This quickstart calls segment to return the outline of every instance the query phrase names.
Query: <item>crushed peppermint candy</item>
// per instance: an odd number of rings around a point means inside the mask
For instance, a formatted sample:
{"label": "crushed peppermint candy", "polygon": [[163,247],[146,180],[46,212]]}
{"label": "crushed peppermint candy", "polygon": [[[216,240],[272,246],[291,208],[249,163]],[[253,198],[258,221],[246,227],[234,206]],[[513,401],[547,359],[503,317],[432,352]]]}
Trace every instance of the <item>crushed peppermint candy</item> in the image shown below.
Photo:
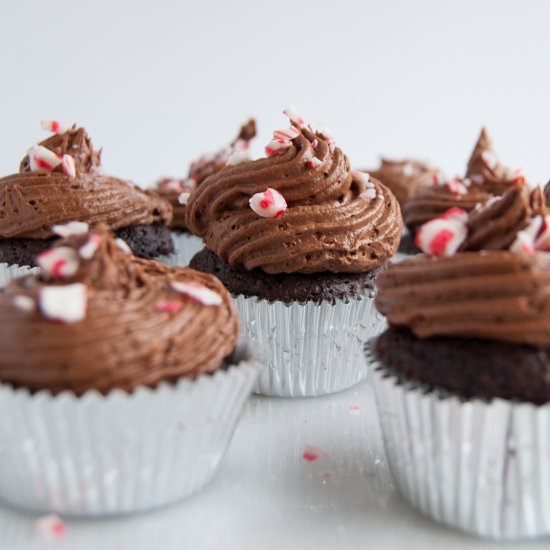
{"label": "crushed peppermint candy", "polygon": [[544,216],[539,215],[533,218],[527,227],[523,230],[518,232],[514,241],[508,249],[513,252],[523,252],[528,254],[532,254],[537,251],[550,251],[550,215]]}
{"label": "crushed peppermint candy", "polygon": [[68,129],[62,126],[60,122],[56,120],[41,120],[40,125],[42,130],[49,131],[58,134],[64,133]]}
{"label": "crushed peppermint candy", "polygon": [[360,194],[360,198],[367,199],[374,199],[377,197],[377,193],[375,188],[374,187],[372,188],[368,188],[363,192]]}
{"label": "crushed peppermint candy", "polygon": [[127,254],[132,254],[132,251],[128,244],[121,238],[116,238],[115,240],[116,246],[117,244],[118,249]]}
{"label": "crushed peppermint candy", "polygon": [[74,160],[72,156],[68,154],[64,154],[62,158],[62,163],[61,161],[62,168],[64,173],[70,177],[76,177],[76,168]]}
{"label": "crushed peppermint candy", "polygon": [[249,201],[250,208],[257,214],[262,217],[272,218],[276,218],[284,214],[287,208],[287,204],[282,194],[276,190],[268,187],[264,192],[260,192],[253,195]]}
{"label": "crushed peppermint candy", "polygon": [[180,310],[183,306],[183,302],[179,300],[158,300],[155,305],[155,310],[163,312],[176,312]]}
{"label": "crushed peppermint candy", "polygon": [[283,110],[283,114],[284,114],[293,122],[301,128],[305,128],[306,124],[304,120],[299,114],[297,110],[292,106],[290,106]]}
{"label": "crushed peppermint candy", "polygon": [[63,238],[66,238],[73,235],[79,235],[88,233],[89,229],[89,224],[85,222],[76,221],[72,221],[65,224],[55,225],[52,226],[51,229],[53,233]]}
{"label": "crushed peppermint candy", "polygon": [[57,278],[71,277],[77,272],[79,265],[79,261],[75,250],[69,247],[63,246],[50,248],[38,255],[36,260],[38,265],[43,271],[46,276]]}
{"label": "crushed peppermint candy", "polygon": [[181,182],[177,180],[168,180],[161,183],[161,187],[165,189],[167,191],[171,191],[177,193],[182,193],[184,189],[182,182]]}
{"label": "crushed peppermint candy", "polygon": [[462,180],[456,177],[446,183],[447,189],[452,193],[456,195],[464,195],[468,193],[468,189],[467,186],[469,182],[466,180]]}
{"label": "crushed peppermint candy", "polygon": [[450,256],[456,253],[467,237],[467,225],[468,213],[462,209],[454,207],[449,210],[439,217],[429,221],[420,227],[415,239],[415,243],[424,253],[436,256]]}
{"label": "crushed peppermint candy", "polygon": [[512,183],[516,183],[521,184],[526,183],[526,177],[521,169],[517,169],[512,171],[511,172],[511,179]]}
{"label": "crushed peppermint candy", "polygon": [[41,536],[50,539],[63,538],[66,534],[66,526],[59,516],[53,514],[49,514],[39,517],[36,521],[35,525],[37,533]]}
{"label": "crushed peppermint candy", "polygon": [[330,142],[334,141],[333,140],[332,134],[330,130],[326,125],[322,124],[320,124],[317,128],[317,129],[316,133],[322,136],[326,141]]}
{"label": "crushed peppermint candy", "polygon": [[323,459],[327,460],[330,459],[330,455],[324,450],[309,444],[305,444],[302,456],[303,460],[309,462],[313,462],[319,459]]}
{"label": "crushed peppermint candy", "polygon": [[34,299],[28,296],[18,295],[13,298],[13,303],[17,309],[25,312],[29,312],[34,311],[35,307],[35,303]]}
{"label": "crushed peppermint candy", "polygon": [[312,169],[319,166],[323,164],[322,160],[316,157],[313,157],[305,162],[306,168]]}
{"label": "crushed peppermint candy", "polygon": [[194,282],[172,281],[171,286],[175,291],[189,297],[206,306],[215,305],[219,305],[223,302],[221,296],[217,293],[204,285]]}
{"label": "crushed peppermint candy", "polygon": [[248,153],[244,152],[237,151],[232,153],[229,157],[227,161],[227,165],[230,166],[237,165],[239,164],[250,160]]}
{"label": "crushed peppermint candy", "polygon": [[270,141],[265,148],[265,152],[268,157],[272,156],[279,153],[292,146],[292,142],[289,140],[275,139]]}
{"label": "crushed peppermint candy", "polygon": [[311,147],[316,151],[319,143],[317,138],[315,138],[311,143]]}
{"label": "crushed peppermint candy", "polygon": [[277,130],[273,132],[273,140],[281,140],[288,141],[294,139],[300,135],[300,130],[293,126],[292,126],[286,130]]}
{"label": "crushed peppermint candy", "polygon": [[376,188],[373,182],[369,179],[370,177],[368,173],[354,170],[353,175],[357,180],[365,186],[366,190],[360,194],[360,198],[373,199],[377,198],[377,193]]}
{"label": "crushed peppermint candy", "polygon": [[34,145],[28,150],[27,154],[29,158],[30,171],[41,173],[50,173],[62,163],[62,159],[55,153],[43,146],[39,145]]}
{"label": "crushed peppermint candy", "polygon": [[178,203],[182,205],[186,205],[190,196],[190,193],[188,192],[184,192],[180,194],[178,198]]}
{"label": "crushed peppermint candy", "polygon": [[85,260],[90,260],[94,256],[100,245],[102,241],[102,237],[96,234],[91,234],[85,244],[79,248],[78,252],[81,258]]}
{"label": "crushed peppermint candy", "polygon": [[67,323],[72,323],[80,321],[84,319],[86,314],[87,298],[87,293],[86,286],[80,282],[63,286],[47,286],[42,288],[39,293],[39,306],[43,315],[48,318],[57,321]]}

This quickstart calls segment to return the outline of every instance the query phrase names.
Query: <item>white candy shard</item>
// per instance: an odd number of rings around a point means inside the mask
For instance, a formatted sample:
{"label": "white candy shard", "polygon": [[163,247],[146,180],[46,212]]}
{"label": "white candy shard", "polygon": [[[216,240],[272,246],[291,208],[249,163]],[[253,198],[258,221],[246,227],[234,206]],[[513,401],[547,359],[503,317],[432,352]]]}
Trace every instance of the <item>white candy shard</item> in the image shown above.
{"label": "white candy shard", "polygon": [[62,159],[56,154],[45,147],[40,145],[34,145],[29,149],[27,153],[29,157],[29,164],[31,171],[41,173],[47,173],[51,172],[62,163]]}
{"label": "white candy shard", "polygon": [[274,218],[281,216],[287,210],[287,204],[282,194],[276,190],[271,188],[267,188],[266,191],[254,194],[249,200],[249,204],[252,210],[261,217]]}
{"label": "white candy shard", "polygon": [[190,194],[189,192],[184,192],[179,195],[178,200],[179,204],[184,205],[186,205],[188,201]]}
{"label": "white candy shard", "polygon": [[121,238],[117,238],[116,237],[115,242],[116,243],[118,248],[123,252],[128,254],[132,254],[132,251],[128,244]]}
{"label": "white candy shard", "polygon": [[270,157],[276,154],[282,150],[292,147],[292,142],[285,140],[271,140],[265,148],[265,152],[268,157]]}
{"label": "white candy shard", "polygon": [[199,283],[178,281],[172,281],[171,284],[172,288],[179,293],[187,296],[206,306],[214,305],[218,305],[222,303],[222,298],[218,293]]}
{"label": "white candy shard", "polygon": [[64,173],[70,177],[76,177],[76,169],[74,159],[71,155],[64,154],[62,158],[62,168]]}
{"label": "white candy shard", "polygon": [[229,157],[227,161],[227,165],[232,166],[232,165],[236,165],[247,161],[251,159],[250,158],[249,155],[245,152],[239,152],[237,151],[232,153]]}
{"label": "white candy shard", "polygon": [[39,303],[40,309],[43,315],[50,319],[66,323],[72,323],[80,321],[85,318],[87,303],[87,294],[86,285],[79,283],[76,283],[64,286],[46,286],[41,289],[39,295]]}
{"label": "white candy shard", "polygon": [[290,120],[296,124],[301,128],[305,127],[306,125],[304,120],[299,114],[295,107],[291,106],[290,106],[283,110],[283,114],[285,114]]}
{"label": "white candy shard", "polygon": [[330,142],[333,140],[332,133],[329,128],[325,125],[324,124],[320,124],[317,128],[317,132],[316,133],[320,135]]}
{"label": "white candy shard", "polygon": [[89,237],[87,242],[82,246],[80,248],[78,252],[81,258],[87,260],[91,259],[95,254],[99,247],[102,241],[102,239],[99,235],[95,234],[91,234]]}
{"label": "white candy shard", "polygon": [[56,278],[72,277],[77,272],[79,265],[78,256],[73,248],[62,246],[50,248],[37,256],[37,265],[42,269],[46,276],[50,276]]}
{"label": "white candy shard", "polygon": [[60,122],[56,120],[42,120],[40,123],[41,129],[52,132],[56,134],[64,133],[67,129],[63,126],[62,126]]}
{"label": "white candy shard", "polygon": [[22,295],[18,295],[13,298],[13,302],[16,308],[22,311],[29,312],[33,311],[35,308],[35,303],[32,297]]}
{"label": "white candy shard", "polygon": [[61,237],[64,238],[74,235],[79,235],[88,233],[89,229],[89,224],[85,222],[76,221],[72,221],[65,224],[59,225],[55,225],[51,227],[52,232]]}

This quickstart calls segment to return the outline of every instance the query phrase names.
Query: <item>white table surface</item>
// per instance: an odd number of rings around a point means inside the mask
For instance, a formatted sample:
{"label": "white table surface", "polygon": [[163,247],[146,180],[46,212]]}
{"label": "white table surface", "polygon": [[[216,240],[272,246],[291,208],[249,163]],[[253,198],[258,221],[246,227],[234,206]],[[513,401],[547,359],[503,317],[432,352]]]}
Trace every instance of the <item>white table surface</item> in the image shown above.
{"label": "white table surface", "polygon": [[[369,386],[365,383],[349,390],[332,396],[306,399],[251,398],[219,474],[203,491],[177,506],[150,513],[130,517],[105,520],[67,520],[67,533],[63,539],[48,540],[37,533],[34,516],[0,506],[0,550],[55,548],[75,550],[146,549],[265,549],[288,550],[348,548],[421,549],[495,548],[497,543],[475,539],[434,524],[413,510],[396,492],[386,463],[373,395]],[[307,462],[302,457],[306,445],[313,445],[327,454],[315,461]],[[549,548],[549,540],[519,544],[506,544],[506,548]]]}

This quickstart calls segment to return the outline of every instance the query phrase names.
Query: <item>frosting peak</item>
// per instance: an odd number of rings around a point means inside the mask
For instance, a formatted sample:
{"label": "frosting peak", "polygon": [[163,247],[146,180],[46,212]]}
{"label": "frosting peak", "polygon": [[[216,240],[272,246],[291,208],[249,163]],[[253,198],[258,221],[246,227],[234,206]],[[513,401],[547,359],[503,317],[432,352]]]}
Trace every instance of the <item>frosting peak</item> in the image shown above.
{"label": "frosting peak", "polygon": [[[364,272],[378,267],[396,252],[399,243],[402,225],[398,203],[390,191],[378,181],[351,169],[349,160],[324,129],[314,132],[294,116],[290,130],[276,131],[266,150],[269,157],[227,166],[209,178],[208,183],[196,189],[188,199],[186,217],[189,229],[204,239],[207,247],[224,262],[232,266],[243,266],[249,270],[260,268],[269,273]],[[248,205],[251,198],[268,190],[278,192],[287,204],[286,211],[276,217],[260,216]]]}

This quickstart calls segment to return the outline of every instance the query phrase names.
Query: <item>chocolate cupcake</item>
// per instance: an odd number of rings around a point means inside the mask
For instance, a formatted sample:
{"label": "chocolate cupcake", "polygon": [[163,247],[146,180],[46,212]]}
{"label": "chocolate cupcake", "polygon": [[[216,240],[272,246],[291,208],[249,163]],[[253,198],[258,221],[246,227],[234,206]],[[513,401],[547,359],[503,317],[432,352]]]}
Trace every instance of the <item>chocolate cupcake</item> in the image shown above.
{"label": "chocolate cupcake", "polygon": [[101,224],[88,234],[69,226],[68,236],[38,256],[41,273],[13,279],[0,294],[0,317],[3,321],[0,364],[0,412],[9,422],[0,423],[4,454],[0,482],[0,498],[21,507],[78,515],[122,514],[157,507],[182,498],[201,487],[213,475],[225,451],[239,415],[261,366],[246,344],[237,345],[238,321],[233,302],[222,284],[210,275],[134,257],[119,239],[114,239]]}
{"label": "chocolate cupcake", "polygon": [[360,355],[360,340],[382,328],[372,309],[374,282],[377,273],[397,250],[402,224],[398,203],[390,191],[378,181],[351,169],[348,158],[335,144],[325,127],[313,132],[293,110],[286,110],[292,124],[288,130],[276,131],[273,140],[266,148],[267,158],[230,165],[209,178],[207,183],[190,194],[186,211],[188,228],[204,240],[206,248],[191,260],[191,267],[216,275],[234,295],[241,316],[243,333],[260,342],[268,357],[268,367],[261,373],[256,392],[270,395],[301,396],[331,393],[359,382],[367,374]]}
{"label": "chocolate cupcake", "polygon": [[101,174],[100,151],[94,150],[85,129],[74,126],[64,131],[57,122],[43,122],[43,128],[53,131],[53,135],[30,149],[22,161],[19,173],[0,178],[0,262],[23,265],[35,265],[34,258],[41,252],[51,246],[56,237],[54,226],[74,221],[86,222],[92,225],[103,223],[119,237],[124,239],[136,255],[147,259],[172,252],[173,248],[170,232],[167,226],[173,217],[170,204],[154,193],[142,190],[130,182]]}
{"label": "chocolate cupcake", "polygon": [[[486,202],[494,196],[500,196],[513,185],[526,180],[519,170],[513,171],[501,165],[494,151],[491,140],[485,128],[483,128],[468,163],[465,178],[455,178],[437,185],[420,189],[402,206],[403,217],[412,239],[419,227],[428,221],[441,215],[453,206],[468,212],[475,208],[477,204]],[[404,244],[409,252],[419,252],[409,245]]]}
{"label": "chocolate cupcake", "polygon": [[[422,227],[424,245],[436,256],[420,255],[389,267],[378,279],[377,309],[387,317],[390,328],[367,346],[389,462],[398,487],[412,504],[438,521],[481,536],[502,539],[523,538],[550,534],[550,517],[545,512],[550,493],[544,474],[550,467],[547,449],[550,444],[550,259],[550,217],[540,202],[542,191],[529,192],[526,186],[520,186],[461,220],[457,217],[439,218],[450,223]],[[433,246],[437,241],[453,243],[446,246]]]}
{"label": "chocolate cupcake", "polygon": [[207,178],[222,169],[232,159],[248,158],[249,143],[256,135],[256,123],[254,119],[250,119],[247,123],[242,126],[236,138],[227,146],[212,154],[206,155],[191,163],[186,179],[163,178],[156,183],[156,190],[158,194],[170,202],[173,208],[174,214],[170,227],[174,230],[173,237],[175,242],[176,256],[170,259],[172,264],[186,265],[196,252],[203,248],[203,241],[188,231],[185,216],[186,204],[188,195]]}

